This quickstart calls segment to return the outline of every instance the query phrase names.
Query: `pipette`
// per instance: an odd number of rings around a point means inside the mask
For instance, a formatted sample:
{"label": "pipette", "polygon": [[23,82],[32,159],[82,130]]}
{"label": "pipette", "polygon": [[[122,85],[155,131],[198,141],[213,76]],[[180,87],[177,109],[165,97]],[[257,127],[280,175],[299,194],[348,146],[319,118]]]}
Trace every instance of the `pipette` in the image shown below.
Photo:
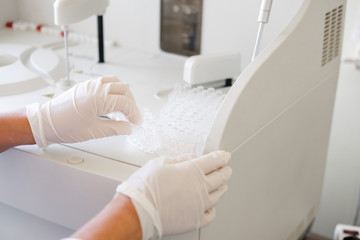
{"label": "pipette", "polygon": [[253,55],[252,60],[253,61],[258,54],[259,50],[260,43],[262,36],[264,25],[264,24],[268,22],[270,14],[272,4],[272,0],[262,0],[261,6],[258,19],[259,25],[257,37],[256,41]]}
{"label": "pipette", "polygon": [[64,43],[65,53],[66,69],[67,84],[70,85],[70,73],[69,62],[68,45],[68,26],[66,25],[64,26],[62,26],[63,31],[64,35]]}
{"label": "pipette", "polygon": [[69,32],[68,27],[69,26],[65,25],[60,26],[62,27],[64,39],[65,58],[65,66],[66,74],[65,78],[61,79],[57,84],[57,86],[61,89],[66,90],[70,88],[74,85],[75,85],[75,82],[70,79],[70,66],[69,61],[68,42],[68,34]]}

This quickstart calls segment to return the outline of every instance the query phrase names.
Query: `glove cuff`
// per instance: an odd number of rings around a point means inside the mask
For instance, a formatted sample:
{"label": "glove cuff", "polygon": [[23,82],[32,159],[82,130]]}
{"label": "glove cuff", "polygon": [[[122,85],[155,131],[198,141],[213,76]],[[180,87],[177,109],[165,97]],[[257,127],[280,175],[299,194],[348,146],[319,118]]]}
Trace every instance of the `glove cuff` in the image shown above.
{"label": "glove cuff", "polygon": [[43,127],[44,125],[42,119],[43,121],[42,115],[41,117],[40,105],[39,103],[35,103],[26,106],[26,113],[31,129],[33,136],[38,147],[42,148],[46,148],[49,144],[47,141],[45,136]]}
{"label": "glove cuff", "polygon": [[130,197],[137,212],[140,221],[142,232],[142,240],[159,239],[162,237],[162,226],[159,214],[158,213],[151,202],[144,196],[142,192],[137,189],[127,182],[126,181],[121,184],[116,189],[117,193],[121,193],[129,197]]}

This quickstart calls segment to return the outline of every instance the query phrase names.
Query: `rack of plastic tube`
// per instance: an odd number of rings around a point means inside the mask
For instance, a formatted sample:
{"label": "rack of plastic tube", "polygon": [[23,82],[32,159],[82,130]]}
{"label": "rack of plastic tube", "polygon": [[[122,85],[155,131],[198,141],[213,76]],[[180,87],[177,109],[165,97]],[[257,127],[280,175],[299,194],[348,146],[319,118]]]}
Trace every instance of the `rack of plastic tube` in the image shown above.
{"label": "rack of plastic tube", "polygon": [[128,141],[134,146],[143,151],[152,153],[156,153],[162,156],[172,156],[187,153],[192,153],[198,155],[202,154],[207,138],[209,132],[215,118],[218,109],[225,95],[222,91],[211,88],[206,89],[200,86],[193,88],[187,85],[175,87],[168,97],[168,101],[161,109],[158,118],[148,110],[144,110],[144,122],[142,126],[134,127],[132,135],[128,136]]}
{"label": "rack of plastic tube", "polygon": [[[128,138],[128,142],[135,147],[145,152],[151,153],[155,153],[161,156],[173,156],[181,154],[190,153],[197,155],[201,155],[203,151],[209,132],[215,118],[218,109],[224,98],[225,94],[220,90],[216,90],[212,88],[207,89],[201,86],[192,88],[188,85],[177,85],[169,95],[167,103],[160,110],[159,116],[155,116],[149,109],[144,109],[144,123],[140,126],[133,126],[132,133]],[[115,112],[107,115],[107,117],[113,120],[124,120],[124,116],[121,113]]]}

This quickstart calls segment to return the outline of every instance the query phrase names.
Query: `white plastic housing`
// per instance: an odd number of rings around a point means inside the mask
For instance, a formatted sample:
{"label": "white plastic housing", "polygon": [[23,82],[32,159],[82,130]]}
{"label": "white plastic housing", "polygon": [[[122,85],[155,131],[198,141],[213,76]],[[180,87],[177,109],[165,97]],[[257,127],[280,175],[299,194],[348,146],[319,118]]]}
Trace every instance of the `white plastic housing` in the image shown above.
{"label": "white plastic housing", "polygon": [[106,9],[109,4],[109,0],[56,0],[54,3],[54,20],[55,24],[62,26],[67,25],[81,21],[93,15],[103,15]]}
{"label": "white plastic housing", "polygon": [[272,44],[268,45],[248,67],[241,74],[229,91],[220,107],[209,135],[206,150],[222,149],[232,152],[231,166],[234,172],[228,183],[229,189],[216,207],[216,220],[207,227],[200,229],[201,240],[230,239],[245,239],[292,240],[301,239],[301,236],[311,224],[319,209],[335,97],[341,57],[341,45],[346,4],[346,0],[305,0],[297,15],[289,25]]}
{"label": "white plastic housing", "polygon": [[[18,44],[10,44],[2,43],[0,46],[0,77],[1,75],[0,84],[0,97],[24,93],[42,88],[48,85],[44,80],[26,66],[27,59],[32,56],[32,53],[34,53],[34,48],[30,46],[26,45]],[[48,70],[56,70],[55,66],[51,66]]]}
{"label": "white plastic housing", "polygon": [[239,53],[229,53],[225,54],[198,55],[187,58],[184,67],[184,81],[191,84],[199,84],[236,77],[240,75],[241,69],[240,62],[241,64],[241,57]]}

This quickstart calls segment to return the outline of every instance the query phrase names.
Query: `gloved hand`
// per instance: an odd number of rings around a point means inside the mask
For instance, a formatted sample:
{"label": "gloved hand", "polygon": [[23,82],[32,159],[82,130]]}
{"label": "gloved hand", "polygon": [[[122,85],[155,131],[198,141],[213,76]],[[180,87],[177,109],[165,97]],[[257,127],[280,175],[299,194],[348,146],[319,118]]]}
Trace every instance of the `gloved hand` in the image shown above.
{"label": "gloved hand", "polygon": [[[131,128],[130,123],[137,124],[141,124],[142,118],[131,91],[128,88],[125,83],[119,81],[116,77],[111,76],[107,76],[89,80],[78,84],[55,98],[43,104],[36,103],[27,106],[27,115],[34,138],[38,146],[44,148],[53,143],[70,143],[79,142],[102,137],[131,133]],[[122,112],[129,121],[113,121],[100,119],[99,117],[114,111]]]}
{"label": "gloved hand", "polygon": [[128,179],[117,187],[117,193],[121,193],[131,198],[139,217],[142,229],[143,240],[159,238],[163,235],[177,234],[190,231],[207,225],[215,216],[215,205],[227,189],[226,181],[230,178],[232,171],[230,167],[226,165],[231,157],[230,153],[222,151],[216,151],[196,158],[192,155],[185,155],[173,158],[160,158],[151,160]]}

